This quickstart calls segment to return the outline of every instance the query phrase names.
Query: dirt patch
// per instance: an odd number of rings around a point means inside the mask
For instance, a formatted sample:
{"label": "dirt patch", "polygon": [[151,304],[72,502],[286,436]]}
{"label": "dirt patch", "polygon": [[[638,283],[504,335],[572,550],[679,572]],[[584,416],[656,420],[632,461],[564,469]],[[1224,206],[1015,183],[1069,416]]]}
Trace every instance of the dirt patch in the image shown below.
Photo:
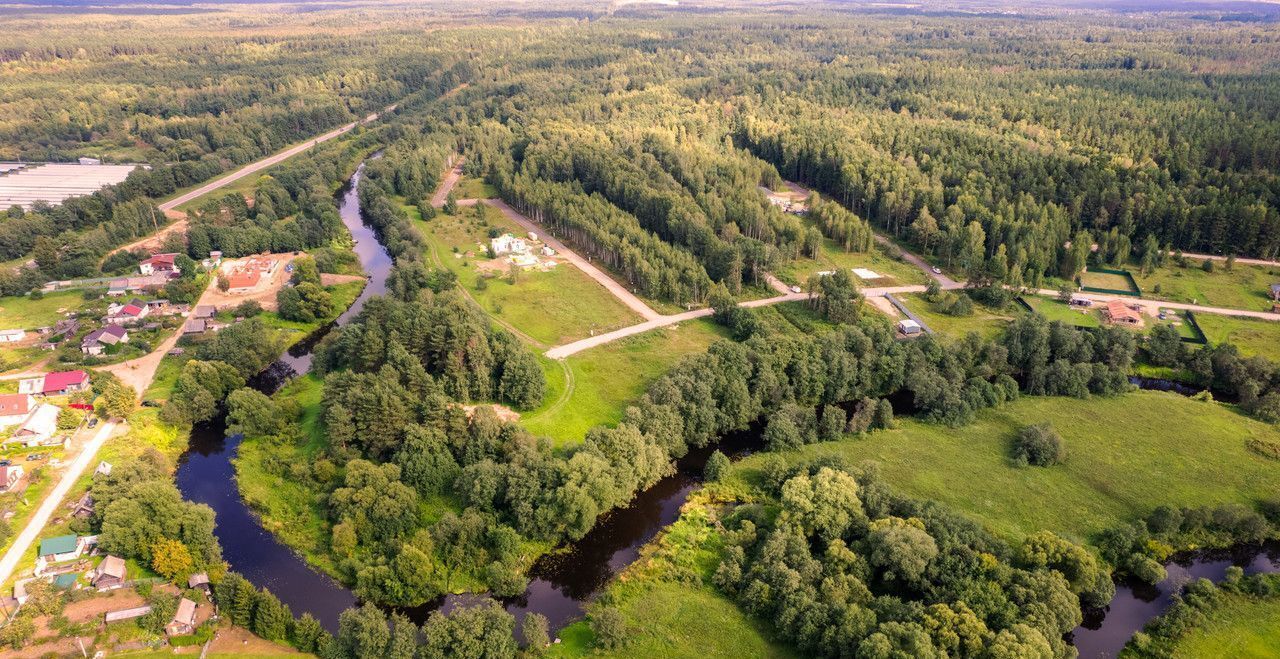
{"label": "dirt patch", "polygon": [[519,413],[506,406],[498,404],[490,405],[462,405],[469,419],[473,415],[476,409],[480,407],[488,407],[492,408],[499,419],[505,422],[514,422],[518,421],[520,417]]}
{"label": "dirt patch", "polygon": [[133,608],[144,605],[146,601],[131,588],[124,588],[99,594],[93,598],[73,603],[66,606],[63,613],[71,622],[76,623],[84,622],[95,618],[101,621],[106,612]]}
{"label": "dirt patch", "polygon": [[880,296],[867,297],[867,302],[876,309],[892,319],[896,319],[901,315],[898,309],[892,305],[887,298]]}
{"label": "dirt patch", "polygon": [[302,654],[294,649],[262,639],[239,627],[224,627],[217,630],[209,650],[210,654],[227,654],[256,656],[267,655],[298,655]]}
{"label": "dirt patch", "polygon": [[[249,291],[242,293],[223,292],[217,288],[216,284],[210,288],[200,300],[200,305],[213,305],[219,309],[235,306],[247,300],[257,300],[264,309],[273,311],[277,308],[276,299],[277,292],[288,282],[291,275],[287,270],[288,264],[302,253],[285,253],[260,255],[258,259],[272,259],[278,262],[270,274],[263,273],[259,282]],[[220,267],[222,275],[231,276],[238,266],[249,261],[247,257],[243,259],[225,260]]]}
{"label": "dirt patch", "polygon": [[328,273],[320,273],[320,282],[322,286],[329,286],[352,282],[364,281],[368,278],[362,275],[348,275]]}

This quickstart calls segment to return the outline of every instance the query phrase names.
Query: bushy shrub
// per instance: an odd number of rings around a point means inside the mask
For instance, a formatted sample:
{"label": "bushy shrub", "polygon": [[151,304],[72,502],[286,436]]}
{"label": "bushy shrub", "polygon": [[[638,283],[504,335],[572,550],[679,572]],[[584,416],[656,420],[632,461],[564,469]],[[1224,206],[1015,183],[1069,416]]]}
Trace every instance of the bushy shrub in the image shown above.
{"label": "bushy shrub", "polygon": [[1050,424],[1039,424],[1025,427],[1020,431],[1015,441],[1014,452],[1014,460],[1020,464],[1029,464],[1037,466],[1050,466],[1060,463],[1065,456],[1065,451],[1061,437]]}

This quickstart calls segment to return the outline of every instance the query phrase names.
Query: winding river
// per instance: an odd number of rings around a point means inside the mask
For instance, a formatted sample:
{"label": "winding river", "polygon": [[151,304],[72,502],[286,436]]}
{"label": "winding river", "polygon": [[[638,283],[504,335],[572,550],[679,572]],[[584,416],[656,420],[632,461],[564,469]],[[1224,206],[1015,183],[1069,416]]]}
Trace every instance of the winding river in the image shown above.
{"label": "winding river", "polygon": [[[309,566],[303,558],[268,532],[238,494],[232,462],[242,437],[224,437],[225,421],[222,417],[195,427],[175,477],[185,499],[209,505],[216,512],[216,533],[229,566],[260,587],[268,588],[297,614],[312,613],[329,631],[336,631],[338,614],[359,602],[350,590]],[[507,610],[518,617],[530,610],[546,615],[555,630],[582,615],[583,608],[621,570],[638,558],[640,549],[679,516],[681,506],[701,481],[704,464],[713,448],[694,449],[677,462],[675,472],[636,496],[628,506],[605,513],[585,537],[537,560],[530,570],[530,584],[523,595],[501,601]],[[1172,595],[1189,576],[1220,580],[1228,564],[1244,565],[1247,572],[1280,570],[1280,546],[1274,545],[1238,549],[1233,553],[1207,553],[1184,557],[1167,565],[1170,578],[1154,587],[1119,584],[1116,597],[1105,610],[1087,612],[1085,623],[1072,634],[1083,658],[1114,656],[1133,633],[1170,605]],[[383,294],[393,261],[371,228],[363,223],[357,199],[363,163],[337,195],[341,218],[355,240],[355,250],[369,282],[359,297],[334,323],[300,342],[249,384],[270,394],[291,378],[309,371],[314,344],[333,327],[350,322],[370,297]],[[718,447],[731,457],[740,457],[760,447],[759,427],[725,437]],[[448,610],[486,597],[482,595],[451,595],[405,611],[419,623],[433,610]]]}

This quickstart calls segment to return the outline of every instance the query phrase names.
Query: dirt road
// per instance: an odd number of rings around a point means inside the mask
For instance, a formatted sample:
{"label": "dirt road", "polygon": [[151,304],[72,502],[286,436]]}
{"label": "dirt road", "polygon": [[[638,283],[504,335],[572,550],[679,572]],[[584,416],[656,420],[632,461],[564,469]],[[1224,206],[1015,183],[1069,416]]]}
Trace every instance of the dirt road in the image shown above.
{"label": "dirt road", "polygon": [[[557,257],[573,264],[604,287],[628,307],[650,322],[664,317],[651,308],[623,285],[574,252],[557,239],[546,233],[544,229],[499,199],[485,199],[484,203],[499,210],[508,218],[528,231],[537,233],[542,241],[557,252]],[[474,205],[481,200],[469,199],[458,201],[459,205]]]}
{"label": "dirt road", "polygon": [[[547,357],[554,359],[563,359],[579,352],[629,336],[677,323],[711,315],[713,311],[709,307],[677,314],[657,317],[635,325],[552,348],[545,353]],[[743,302],[738,305],[747,308],[757,308],[785,302],[805,301],[809,298],[807,293],[788,293],[774,297]],[[862,293],[867,297],[881,296],[887,293],[925,292],[925,286],[919,285],[863,289]]]}
{"label": "dirt road", "polygon": [[459,157],[452,168],[447,172],[431,198],[431,203],[433,207],[439,208],[443,207],[448,196],[462,176],[462,167],[464,159]]}
{"label": "dirt road", "polygon": [[[1234,263],[1245,265],[1272,266],[1280,266],[1280,261],[1254,258],[1249,258],[1237,257]],[[1191,253],[1182,253],[1186,259],[1225,261],[1229,258],[1225,256]]]}
{"label": "dirt road", "polygon": [[[1183,310],[1220,315],[1245,317],[1271,321],[1280,321],[1280,313],[1208,306],[1132,297],[1082,292],[1076,292],[1075,296],[1089,299],[1099,302],[1106,302],[1112,300],[1121,300],[1127,303],[1138,304],[1144,307],[1150,316],[1156,316],[1160,308]],[[1059,291],[1048,289],[1042,289],[1035,292],[1040,296],[1057,298]]]}
{"label": "dirt road", "polygon": [[22,559],[63,500],[72,486],[84,472],[87,467],[95,458],[99,450],[115,429],[116,425],[113,421],[107,421],[100,426],[97,433],[83,447],[75,459],[68,467],[58,482],[45,498],[17,537],[14,543],[0,560],[0,583],[7,581],[12,575],[18,563]]}

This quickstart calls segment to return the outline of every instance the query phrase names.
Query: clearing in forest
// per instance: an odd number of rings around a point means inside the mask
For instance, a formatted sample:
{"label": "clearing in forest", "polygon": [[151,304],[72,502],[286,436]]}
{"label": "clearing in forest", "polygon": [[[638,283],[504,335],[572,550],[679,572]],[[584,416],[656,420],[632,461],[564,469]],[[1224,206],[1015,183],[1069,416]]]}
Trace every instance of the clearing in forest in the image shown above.
{"label": "clearing in forest", "polygon": [[704,352],[713,342],[724,337],[724,329],[707,319],[697,319],[631,336],[577,353],[561,361],[543,360],[547,378],[547,392],[542,406],[524,415],[521,424],[535,434],[551,437],[558,445],[580,442],[589,429],[600,424],[614,424],[621,420],[626,407],[640,397],[652,382],[670,370],[675,363],[687,356]]}
{"label": "clearing in forest", "polygon": [[[981,522],[998,535],[1016,541],[1043,528],[1083,542],[1104,530],[1142,518],[1160,505],[1207,506],[1228,503],[1250,504],[1274,492],[1273,484],[1280,481],[1280,462],[1260,457],[1245,448],[1248,437],[1280,442],[1280,429],[1244,416],[1230,405],[1192,400],[1173,393],[1139,391],[1110,398],[1023,397],[1000,408],[980,411],[974,423],[957,428],[900,418],[898,428],[836,442],[815,444],[781,455],[795,461],[840,454],[853,465],[865,459],[879,462],[885,482],[907,494],[937,500]],[[1011,444],[1020,427],[1049,421],[1064,439],[1067,455],[1063,464],[1050,467],[1016,467],[1011,458]],[[755,478],[768,455],[748,457],[734,467],[735,478]]]}
{"label": "clearing in forest", "polygon": [[1206,272],[1202,267],[1203,261],[1187,260],[1187,266],[1180,266],[1171,259],[1168,264],[1145,275],[1136,269],[1132,274],[1142,289],[1145,297],[1185,303],[1250,310],[1267,310],[1271,309],[1270,285],[1280,282],[1280,268],[1275,267],[1235,264],[1229,271],[1223,262],[1215,260],[1212,272]]}
{"label": "clearing in forest", "polygon": [[[552,267],[514,267],[503,258],[490,260],[484,249],[494,237],[509,233],[516,237],[527,238],[527,232],[496,210],[485,206],[484,219],[478,218],[476,208],[461,207],[458,215],[440,214],[428,221],[416,220],[428,241],[432,258],[458,276],[459,284],[488,313],[522,333],[547,346],[563,344],[641,322],[641,318],[584,273],[558,258],[557,254],[537,257],[541,263],[556,262]],[[412,218],[419,218],[416,208],[405,206]]]}

